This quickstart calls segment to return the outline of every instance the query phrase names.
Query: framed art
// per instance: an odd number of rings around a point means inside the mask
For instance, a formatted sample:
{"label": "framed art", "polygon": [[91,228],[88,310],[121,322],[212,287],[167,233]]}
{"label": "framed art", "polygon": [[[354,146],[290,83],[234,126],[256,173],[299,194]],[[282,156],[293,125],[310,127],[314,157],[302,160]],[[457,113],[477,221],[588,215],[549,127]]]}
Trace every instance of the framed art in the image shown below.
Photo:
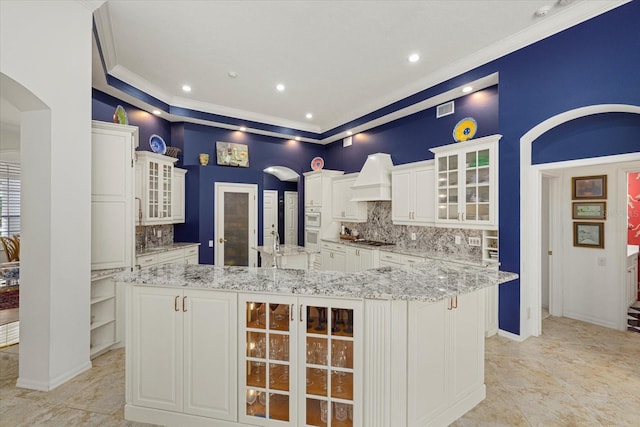
{"label": "framed art", "polygon": [[607,175],[600,175],[598,176],[572,177],[572,200],[589,199],[607,199]]}
{"label": "framed art", "polygon": [[248,145],[217,141],[216,144],[216,158],[218,166],[219,165],[241,167],[249,167],[249,162]]}
{"label": "framed art", "polygon": [[573,202],[572,217],[574,219],[588,220],[589,219],[606,219],[606,202]]}
{"label": "framed art", "polygon": [[578,247],[595,248],[604,249],[604,222],[574,222],[574,246]]}

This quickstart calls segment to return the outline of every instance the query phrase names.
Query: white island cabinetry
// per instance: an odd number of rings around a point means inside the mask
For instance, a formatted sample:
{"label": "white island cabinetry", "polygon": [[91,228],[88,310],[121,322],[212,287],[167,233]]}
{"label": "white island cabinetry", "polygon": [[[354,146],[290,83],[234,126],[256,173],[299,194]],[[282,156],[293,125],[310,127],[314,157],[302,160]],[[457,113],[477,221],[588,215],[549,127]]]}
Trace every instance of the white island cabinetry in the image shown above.
{"label": "white island cabinetry", "polygon": [[212,292],[205,290],[162,288],[133,286],[129,298],[127,345],[127,405],[125,415],[134,419],[144,418],[153,423],[177,425],[184,421],[187,426],[191,415],[221,420],[235,421],[237,417],[236,409],[237,335],[237,297],[236,293]]}

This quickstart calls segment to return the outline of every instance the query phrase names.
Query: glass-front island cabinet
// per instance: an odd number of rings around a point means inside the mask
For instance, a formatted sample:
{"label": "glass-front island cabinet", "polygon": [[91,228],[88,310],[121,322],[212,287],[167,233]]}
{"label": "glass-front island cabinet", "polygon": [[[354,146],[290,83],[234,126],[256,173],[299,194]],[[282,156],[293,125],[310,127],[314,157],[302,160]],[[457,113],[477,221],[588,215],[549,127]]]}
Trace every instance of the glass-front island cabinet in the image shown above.
{"label": "glass-front island cabinet", "polygon": [[337,299],[282,297],[241,294],[239,298],[239,335],[244,338],[240,340],[239,354],[243,355],[239,367],[239,391],[238,402],[245,402],[239,422],[256,425],[337,426],[362,426],[361,404],[362,394],[362,361],[361,352],[362,302]]}

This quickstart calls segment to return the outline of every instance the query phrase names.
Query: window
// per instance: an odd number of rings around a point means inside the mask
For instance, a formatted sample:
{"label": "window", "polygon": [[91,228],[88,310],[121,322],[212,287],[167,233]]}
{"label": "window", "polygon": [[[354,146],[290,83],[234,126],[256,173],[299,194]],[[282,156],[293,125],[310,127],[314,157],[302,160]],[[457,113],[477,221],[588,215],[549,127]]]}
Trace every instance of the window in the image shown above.
{"label": "window", "polygon": [[20,233],[20,195],[21,191],[20,170],[20,164],[0,161],[0,236],[10,236]]}

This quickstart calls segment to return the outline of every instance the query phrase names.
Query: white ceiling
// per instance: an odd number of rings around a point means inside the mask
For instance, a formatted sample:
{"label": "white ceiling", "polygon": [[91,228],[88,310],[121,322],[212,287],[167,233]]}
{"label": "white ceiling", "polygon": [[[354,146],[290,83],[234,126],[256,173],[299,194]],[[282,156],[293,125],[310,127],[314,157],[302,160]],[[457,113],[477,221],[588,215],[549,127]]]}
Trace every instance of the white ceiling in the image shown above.
{"label": "white ceiling", "polygon": [[[561,30],[623,4],[626,0],[572,0],[324,1],[205,1],[108,0],[94,15],[108,73],[171,105],[318,133],[329,130]],[[93,80],[94,87],[149,111],[151,106],[107,85],[97,50],[94,45]],[[535,11],[542,6],[552,6],[545,17],[535,17]],[[408,63],[407,56],[415,52],[422,56],[418,63]],[[182,93],[181,86],[186,83],[194,88],[190,94]],[[275,91],[277,82],[287,85],[284,92]],[[180,117],[163,114],[168,120],[184,120]],[[228,76],[230,70],[239,74],[234,80]],[[307,112],[314,114],[311,120],[304,118]]]}

